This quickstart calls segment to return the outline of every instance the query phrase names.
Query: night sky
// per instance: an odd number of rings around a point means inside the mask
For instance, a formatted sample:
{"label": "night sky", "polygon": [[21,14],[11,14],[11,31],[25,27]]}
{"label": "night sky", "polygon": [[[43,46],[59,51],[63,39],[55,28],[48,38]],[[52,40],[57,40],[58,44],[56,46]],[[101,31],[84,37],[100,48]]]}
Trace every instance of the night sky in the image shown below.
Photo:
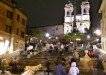
{"label": "night sky", "polygon": [[[64,20],[64,7],[67,2],[68,4],[68,0],[14,0],[16,1],[18,6],[29,16],[28,25],[27,23],[28,27],[37,27],[41,26],[52,25],[63,24]],[[100,27],[100,23],[99,22],[100,18],[99,15],[101,14],[98,14],[98,10],[101,2],[101,0],[89,0],[91,7],[90,11],[91,19],[91,25],[94,27]],[[77,14],[81,13],[80,12],[80,5],[82,1],[85,1],[83,0],[76,0],[77,2]],[[73,0],[70,1],[73,3]]]}

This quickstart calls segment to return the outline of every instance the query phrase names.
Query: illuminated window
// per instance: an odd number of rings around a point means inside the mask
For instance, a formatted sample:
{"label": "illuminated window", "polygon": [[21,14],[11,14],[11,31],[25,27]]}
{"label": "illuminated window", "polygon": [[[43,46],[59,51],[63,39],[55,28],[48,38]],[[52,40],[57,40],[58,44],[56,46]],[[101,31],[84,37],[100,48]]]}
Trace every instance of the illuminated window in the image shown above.
{"label": "illuminated window", "polygon": [[86,14],[86,9],[84,9],[84,14]]}
{"label": "illuminated window", "polygon": [[70,12],[68,10],[67,14],[69,17]]}
{"label": "illuminated window", "polygon": [[11,33],[11,26],[7,25],[6,26],[6,31],[7,33]]}

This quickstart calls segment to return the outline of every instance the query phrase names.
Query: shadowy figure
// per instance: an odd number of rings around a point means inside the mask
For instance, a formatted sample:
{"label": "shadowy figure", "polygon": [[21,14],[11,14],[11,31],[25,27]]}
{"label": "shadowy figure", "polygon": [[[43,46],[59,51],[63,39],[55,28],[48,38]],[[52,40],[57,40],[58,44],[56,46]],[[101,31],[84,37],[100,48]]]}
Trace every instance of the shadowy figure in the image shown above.
{"label": "shadowy figure", "polygon": [[104,68],[102,62],[103,61],[98,59],[96,65],[97,71],[97,75],[103,75],[103,72]]}
{"label": "shadowy figure", "polygon": [[65,62],[66,60],[64,58],[58,57],[55,70],[54,73],[54,75],[67,75],[66,70],[64,64],[65,66]]}
{"label": "shadowy figure", "polygon": [[70,63],[75,62],[77,62],[75,58],[71,58],[71,59]]}

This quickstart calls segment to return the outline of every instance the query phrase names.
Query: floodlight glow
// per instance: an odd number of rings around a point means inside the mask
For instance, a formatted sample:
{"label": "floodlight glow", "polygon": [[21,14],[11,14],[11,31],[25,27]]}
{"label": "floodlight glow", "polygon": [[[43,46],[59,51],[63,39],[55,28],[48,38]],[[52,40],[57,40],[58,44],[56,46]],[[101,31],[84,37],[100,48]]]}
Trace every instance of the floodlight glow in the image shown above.
{"label": "floodlight glow", "polygon": [[53,37],[48,37],[48,39],[51,39]]}
{"label": "floodlight glow", "polygon": [[87,38],[90,39],[90,35],[87,35]]}
{"label": "floodlight glow", "polygon": [[72,43],[74,42],[69,42]]}
{"label": "floodlight glow", "polygon": [[30,40],[32,41],[33,39],[31,36]]}
{"label": "floodlight glow", "polygon": [[55,38],[58,39],[58,37]]}
{"label": "floodlight glow", "polygon": [[46,33],[45,36],[48,37],[51,35],[48,33]]}
{"label": "floodlight glow", "polygon": [[99,41],[99,39],[96,39],[96,41]]}
{"label": "floodlight glow", "polygon": [[80,38],[76,38],[77,42],[78,41],[82,40]]}
{"label": "floodlight glow", "polygon": [[0,36],[0,40],[3,40],[3,37]]}
{"label": "floodlight glow", "polygon": [[9,40],[5,40],[4,47],[6,51],[8,50],[9,42]]}
{"label": "floodlight glow", "polygon": [[99,29],[97,29],[94,33],[98,35],[101,35],[101,33]]}
{"label": "floodlight glow", "polygon": [[4,49],[4,43],[2,42],[0,42],[0,55],[4,54],[6,51]]}
{"label": "floodlight glow", "polygon": [[100,48],[100,52],[103,52],[101,53],[106,54],[106,51],[101,49]]}

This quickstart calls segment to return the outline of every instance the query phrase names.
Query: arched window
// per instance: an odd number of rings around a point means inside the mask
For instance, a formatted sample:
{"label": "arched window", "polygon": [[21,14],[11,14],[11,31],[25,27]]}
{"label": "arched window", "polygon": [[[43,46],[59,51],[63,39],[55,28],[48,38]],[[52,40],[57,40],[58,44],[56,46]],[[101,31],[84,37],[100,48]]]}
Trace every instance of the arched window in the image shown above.
{"label": "arched window", "polygon": [[86,14],[86,9],[84,9],[84,14]]}
{"label": "arched window", "polygon": [[67,13],[68,17],[70,14],[69,10]]}

